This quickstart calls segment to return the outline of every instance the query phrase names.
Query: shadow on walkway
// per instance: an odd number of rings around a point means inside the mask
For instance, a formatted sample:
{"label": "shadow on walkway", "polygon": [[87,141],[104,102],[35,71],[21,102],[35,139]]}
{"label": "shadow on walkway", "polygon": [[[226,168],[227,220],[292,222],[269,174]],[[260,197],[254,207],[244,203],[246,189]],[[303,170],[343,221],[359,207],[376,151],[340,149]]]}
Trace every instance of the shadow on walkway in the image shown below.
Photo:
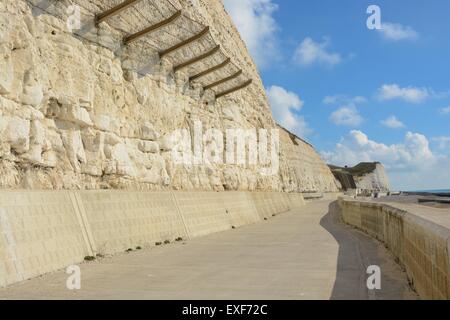
{"label": "shadow on walkway", "polygon": [[[341,222],[338,204],[337,201],[330,203],[328,213],[320,220],[320,225],[332,235],[338,243],[339,247],[336,275],[336,279],[330,300],[342,300],[395,299],[417,299],[416,295],[410,288],[405,274],[395,262],[393,257],[382,244],[363,233]],[[367,279],[369,276],[366,272],[367,268],[372,265],[378,265],[381,269],[381,290],[367,290]]]}

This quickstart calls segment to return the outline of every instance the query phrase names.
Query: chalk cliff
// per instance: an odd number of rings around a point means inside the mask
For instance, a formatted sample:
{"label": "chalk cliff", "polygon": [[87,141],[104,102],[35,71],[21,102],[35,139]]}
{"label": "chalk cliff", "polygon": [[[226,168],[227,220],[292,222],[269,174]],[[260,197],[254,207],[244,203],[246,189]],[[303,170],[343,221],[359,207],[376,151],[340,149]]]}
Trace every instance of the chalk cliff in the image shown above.
{"label": "chalk cliff", "polygon": [[336,178],[341,184],[343,190],[358,189],[362,191],[377,192],[390,192],[390,185],[388,176],[383,165],[378,162],[369,163],[363,162],[351,168],[347,167],[343,168],[335,166],[330,166],[331,169]]}
{"label": "chalk cliff", "polygon": [[[262,174],[262,164],[234,165],[217,163],[179,164],[173,161],[174,143],[172,137],[178,129],[192,129],[200,121],[204,131],[213,128],[225,133],[228,129],[271,129],[276,128],[259,74],[242,40],[220,1],[216,0],[143,1],[96,26],[95,16],[117,5],[122,1],[84,0],[69,1],[15,0],[1,0],[0,8],[0,188],[54,189],[213,190],[337,191],[337,184],[331,172],[311,145],[281,129],[280,134],[280,170],[271,175]],[[174,14],[178,10],[183,10],[183,16],[174,22],[129,45],[123,45],[123,38]],[[158,53],[200,32],[206,26],[211,27],[207,36],[161,59]],[[175,72],[173,67],[198,56],[219,44],[220,52]],[[189,81],[192,76],[221,62],[229,56],[231,64],[197,81]],[[238,78],[203,92],[203,86],[235,73],[240,68],[243,72]],[[217,99],[213,95],[225,91],[248,79],[254,80],[249,87]],[[203,138],[204,146],[221,144],[211,138]],[[75,18],[78,11],[81,24],[77,27]]]}

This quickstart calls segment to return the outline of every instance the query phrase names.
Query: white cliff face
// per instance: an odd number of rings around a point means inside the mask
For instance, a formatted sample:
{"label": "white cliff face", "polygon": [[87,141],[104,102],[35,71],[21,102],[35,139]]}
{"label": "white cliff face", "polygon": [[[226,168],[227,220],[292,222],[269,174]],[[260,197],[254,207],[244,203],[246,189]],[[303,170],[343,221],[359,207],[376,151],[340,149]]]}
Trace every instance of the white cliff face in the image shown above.
{"label": "white cliff face", "polygon": [[[255,81],[249,88],[213,102],[209,92],[202,96],[196,85],[192,89],[187,84],[188,75],[181,72],[171,75],[172,64],[169,60],[155,61],[156,50],[138,45],[121,53],[114,48],[121,42],[120,32],[103,22],[98,30],[87,32],[86,37],[75,36],[67,30],[66,21],[57,15],[64,16],[66,0],[57,1],[52,15],[39,11],[28,3],[38,5],[42,1],[1,0],[0,8],[0,188],[63,189],[83,189],[122,188],[140,190],[156,190],[168,188],[180,190],[241,190],[336,191],[337,187],[331,172],[312,147],[300,140],[295,143],[282,132],[280,171],[270,176],[262,175],[259,166],[242,166],[219,164],[203,165],[181,165],[174,163],[171,151],[174,147],[169,138],[175,130],[192,129],[196,121],[201,121],[204,131],[213,128],[223,132],[231,128],[276,129],[258,72],[243,43],[220,1],[196,1],[195,8],[186,0],[177,2],[193,19],[211,27],[211,35],[227,55],[240,65],[246,75]],[[84,21],[101,8],[112,6],[115,2],[78,0],[74,2],[81,6]],[[138,60],[145,61],[150,71],[140,75],[133,66]],[[94,33],[98,43],[89,38]]]}
{"label": "white cliff face", "polygon": [[330,169],[323,161],[314,149],[314,147],[282,129],[281,130],[281,155],[282,163],[280,172],[284,191],[291,192],[335,192],[338,188],[338,183],[331,173]]}
{"label": "white cliff face", "polygon": [[364,193],[383,192],[390,192],[390,185],[388,176],[383,165],[377,162],[363,162],[351,168],[347,167],[343,168],[341,167],[331,166],[334,174],[339,181],[340,187],[343,190],[357,189]]}
{"label": "white cliff face", "polygon": [[375,170],[369,173],[365,174],[361,176],[355,176],[354,179],[356,184],[358,188],[364,190],[368,190],[380,192],[390,192],[390,184],[388,176],[383,165],[379,163],[376,163]]}

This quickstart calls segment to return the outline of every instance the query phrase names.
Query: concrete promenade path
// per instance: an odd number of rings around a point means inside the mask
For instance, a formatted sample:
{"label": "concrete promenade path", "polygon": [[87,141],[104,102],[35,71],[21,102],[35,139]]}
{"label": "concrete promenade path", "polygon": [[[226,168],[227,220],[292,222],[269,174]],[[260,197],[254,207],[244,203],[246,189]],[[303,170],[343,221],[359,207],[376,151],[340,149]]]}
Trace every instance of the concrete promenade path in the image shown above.
{"label": "concrete promenade path", "polygon": [[[67,273],[61,271],[31,280],[0,290],[0,299],[214,299],[410,299],[417,299],[416,295],[409,288],[406,275],[394,261],[389,252],[379,243],[358,231],[341,224],[333,209],[335,205],[329,201],[310,202],[304,207],[278,216],[265,222],[180,243],[119,255],[94,262],[81,264],[82,276],[82,290],[72,292],[66,288]],[[369,291],[366,285],[367,277],[366,270],[369,265],[379,265],[382,273],[382,290]]]}

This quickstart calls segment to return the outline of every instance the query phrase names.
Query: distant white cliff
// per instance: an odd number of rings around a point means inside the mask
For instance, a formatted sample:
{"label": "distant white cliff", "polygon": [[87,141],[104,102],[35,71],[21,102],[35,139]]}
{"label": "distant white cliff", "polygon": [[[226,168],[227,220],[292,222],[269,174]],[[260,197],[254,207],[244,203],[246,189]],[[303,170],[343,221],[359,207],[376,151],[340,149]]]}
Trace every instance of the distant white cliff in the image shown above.
{"label": "distant white cliff", "polygon": [[341,185],[342,190],[358,190],[363,193],[386,192],[390,192],[390,185],[388,176],[383,165],[379,162],[367,163],[369,162],[364,162],[352,167],[340,167],[329,165],[334,175]]}

